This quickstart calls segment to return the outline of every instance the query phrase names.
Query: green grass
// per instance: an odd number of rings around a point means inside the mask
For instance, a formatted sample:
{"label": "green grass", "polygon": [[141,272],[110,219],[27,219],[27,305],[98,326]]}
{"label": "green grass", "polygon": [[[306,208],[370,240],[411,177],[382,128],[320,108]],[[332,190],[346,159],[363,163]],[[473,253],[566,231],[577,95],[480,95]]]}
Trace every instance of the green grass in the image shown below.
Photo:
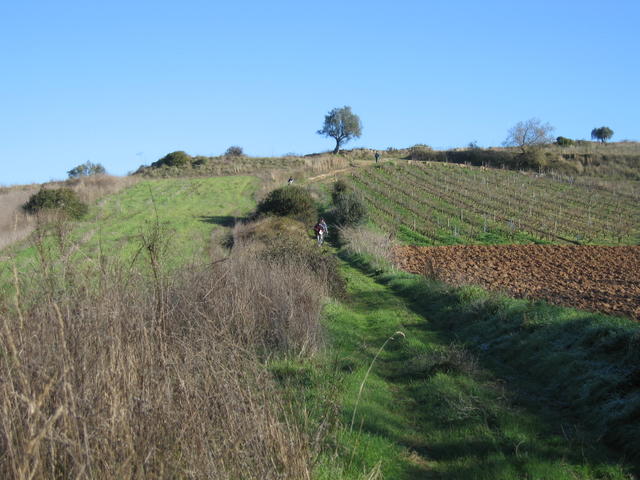
{"label": "green grass", "polygon": [[[243,217],[255,206],[253,195],[257,188],[257,178],[244,176],[214,178],[145,180],[92,206],[87,219],[71,224],[68,242],[80,246],[75,255],[94,260],[101,253],[106,256],[117,256],[124,260],[131,260],[141,248],[141,234],[148,233],[157,224],[162,235],[162,241],[166,243],[166,262],[168,267],[175,267],[189,262],[206,259],[213,230],[232,225],[235,217]],[[15,246],[12,251],[16,264],[21,268],[34,261],[37,254],[35,246]],[[54,245],[49,245],[50,250],[56,250]]]}
{"label": "green grass", "polygon": [[[611,478],[598,472],[618,470],[616,463],[606,459],[604,442],[625,454],[636,474],[640,468],[638,442],[640,435],[640,398],[637,385],[640,361],[637,339],[640,335],[640,326],[631,320],[586,312],[492,294],[477,287],[454,288],[426,280],[418,276],[395,272],[377,273],[376,279],[405,301],[408,308],[427,319],[420,329],[454,341],[479,358],[481,367],[492,375],[484,379],[484,385],[498,382],[505,387],[509,408],[492,416],[492,404],[482,415],[482,420],[498,419],[497,437],[503,446],[509,443],[512,433],[503,438],[500,432],[516,431],[534,451],[548,452],[551,447],[574,466],[568,470],[581,473],[575,478]],[[484,387],[476,391],[464,380],[451,383],[438,372],[424,385],[415,387],[421,404],[432,402],[440,388],[444,399],[458,399],[464,406],[465,392],[475,400],[485,398]],[[406,358],[405,364],[411,377],[420,377],[420,368],[410,366],[420,355]],[[369,262],[362,257],[351,257],[352,263],[366,269]],[[432,411],[422,421],[425,426],[431,424],[430,416],[440,416]],[[543,478],[566,478],[559,474],[569,467],[564,465],[557,475]],[[581,460],[575,448],[584,449],[586,457]],[[484,428],[480,422],[474,428],[477,433]],[[524,420],[521,432],[517,424]],[[494,394],[490,387],[487,398]]]}
{"label": "green grass", "polygon": [[[504,372],[489,363],[475,361],[479,351],[459,340],[424,308],[421,303],[396,284],[405,282],[408,289],[421,280],[401,274],[370,276],[362,272],[360,264],[352,258],[341,267],[348,286],[348,299],[343,302],[332,301],[327,305],[325,322],[330,345],[324,357],[299,367],[276,363],[272,368],[304,402],[306,408],[326,402],[338,405],[338,425],[316,467],[316,478],[359,479],[378,468],[385,478],[507,479],[526,478],[553,479],[628,479],[628,467],[612,458],[604,446],[571,426],[574,419],[541,410],[537,404],[521,402],[517,383],[505,383]],[[443,295],[437,311],[454,311],[462,305],[475,302],[477,293],[469,292],[466,300]],[[373,364],[359,400],[358,393],[367,371],[380,347],[398,330],[405,334],[404,338],[396,334]]]}
{"label": "green grass", "polygon": [[[100,231],[95,233],[86,244],[87,249],[96,249],[100,240],[103,249],[113,252],[131,252],[137,247],[131,242],[147,224],[158,219],[171,239],[172,257],[179,262],[205,259],[212,229],[232,225],[235,217],[241,217],[247,214],[254,205],[252,195],[258,185],[254,177],[218,177],[214,178],[151,180],[141,182],[117,196],[110,198],[96,213],[95,217],[100,226]],[[78,234],[82,235],[93,228],[91,224],[79,229]]]}

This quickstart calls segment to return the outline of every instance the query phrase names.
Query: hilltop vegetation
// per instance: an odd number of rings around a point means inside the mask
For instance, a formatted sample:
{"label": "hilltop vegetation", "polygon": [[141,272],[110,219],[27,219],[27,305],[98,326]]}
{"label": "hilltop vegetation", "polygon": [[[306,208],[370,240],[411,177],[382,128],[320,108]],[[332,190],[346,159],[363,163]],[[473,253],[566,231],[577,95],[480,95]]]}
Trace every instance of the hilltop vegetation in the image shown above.
{"label": "hilltop vegetation", "polygon": [[583,141],[576,141],[569,144],[548,144],[522,152],[520,148],[480,148],[474,145],[470,147],[447,150],[434,150],[420,146],[400,150],[392,149],[388,153],[387,158],[396,158],[464,164],[499,168],[532,170],[538,172],[575,177],[599,178],[603,180],[640,180],[640,142],[622,142],[605,144]]}

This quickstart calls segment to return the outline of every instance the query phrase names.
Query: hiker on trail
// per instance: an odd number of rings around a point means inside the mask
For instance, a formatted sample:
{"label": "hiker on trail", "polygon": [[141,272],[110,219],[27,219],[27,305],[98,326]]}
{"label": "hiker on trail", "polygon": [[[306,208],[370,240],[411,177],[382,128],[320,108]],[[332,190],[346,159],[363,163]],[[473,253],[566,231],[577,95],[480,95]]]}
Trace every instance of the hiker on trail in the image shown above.
{"label": "hiker on trail", "polygon": [[319,222],[323,229],[326,236],[328,233],[328,227],[326,222],[322,217]]}
{"label": "hiker on trail", "polygon": [[314,227],[314,230],[316,234],[316,238],[319,246],[323,244],[324,240],[324,238],[327,234],[328,232],[328,228],[326,223],[323,218],[320,218],[320,219]]}
{"label": "hiker on trail", "polygon": [[377,164],[380,156],[379,152],[376,152],[375,155],[375,161]]}

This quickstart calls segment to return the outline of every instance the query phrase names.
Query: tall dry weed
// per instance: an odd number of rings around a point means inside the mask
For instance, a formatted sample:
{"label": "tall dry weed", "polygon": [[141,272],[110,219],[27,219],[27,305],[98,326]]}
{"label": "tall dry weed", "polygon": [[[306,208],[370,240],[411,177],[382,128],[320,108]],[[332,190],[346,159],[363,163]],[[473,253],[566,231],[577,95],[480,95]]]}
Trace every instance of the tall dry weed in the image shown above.
{"label": "tall dry weed", "polygon": [[386,233],[378,232],[372,230],[365,227],[360,226],[358,227],[342,227],[339,232],[341,242],[347,252],[360,255],[370,255],[372,258],[372,265],[376,268],[391,268],[394,262],[393,249],[396,243],[392,236]]}
{"label": "tall dry weed", "polygon": [[125,265],[104,256],[79,265],[70,264],[72,256],[59,254],[66,249],[64,227],[42,230],[43,251],[39,268],[24,275],[13,270],[13,285],[0,296],[0,409],[0,477],[20,479],[63,478],[134,478],[309,479],[313,446],[297,426],[290,421],[285,403],[261,359],[278,352],[309,356],[322,343],[318,320],[324,287],[315,277],[294,265],[274,264],[247,249],[211,266],[192,266],[169,277],[160,266],[156,276],[150,267]]}
{"label": "tall dry weed", "polygon": [[107,195],[113,194],[131,186],[138,182],[139,178],[132,176],[127,176],[121,177],[102,174],[100,175],[95,175],[79,177],[65,181],[64,185],[74,190],[82,201],[89,204],[92,204]]}
{"label": "tall dry weed", "polygon": [[32,232],[35,227],[36,222],[34,218],[23,211],[22,207],[34,193],[37,193],[39,187],[34,185],[4,188],[0,189],[0,250],[12,244],[25,238]]}

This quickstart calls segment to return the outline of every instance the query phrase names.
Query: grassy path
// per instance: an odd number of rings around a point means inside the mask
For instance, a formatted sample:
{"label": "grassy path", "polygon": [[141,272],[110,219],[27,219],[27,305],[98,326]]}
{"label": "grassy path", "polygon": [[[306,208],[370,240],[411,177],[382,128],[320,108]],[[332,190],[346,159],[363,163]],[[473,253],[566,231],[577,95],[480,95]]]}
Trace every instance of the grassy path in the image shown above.
{"label": "grassy path", "polygon": [[[318,466],[318,478],[377,478],[372,474],[379,470],[383,478],[402,479],[438,478],[443,479],[552,479],[631,478],[624,468],[608,459],[596,448],[574,437],[570,438],[537,412],[515,406],[512,395],[502,382],[480,367],[475,358],[432,326],[429,321],[387,287],[346,262],[342,267],[348,290],[348,300],[328,304],[326,323],[340,370],[345,372],[341,396],[343,431],[338,440],[342,454]],[[379,352],[369,375],[367,370]],[[359,392],[366,375],[366,380],[359,399]]]}

